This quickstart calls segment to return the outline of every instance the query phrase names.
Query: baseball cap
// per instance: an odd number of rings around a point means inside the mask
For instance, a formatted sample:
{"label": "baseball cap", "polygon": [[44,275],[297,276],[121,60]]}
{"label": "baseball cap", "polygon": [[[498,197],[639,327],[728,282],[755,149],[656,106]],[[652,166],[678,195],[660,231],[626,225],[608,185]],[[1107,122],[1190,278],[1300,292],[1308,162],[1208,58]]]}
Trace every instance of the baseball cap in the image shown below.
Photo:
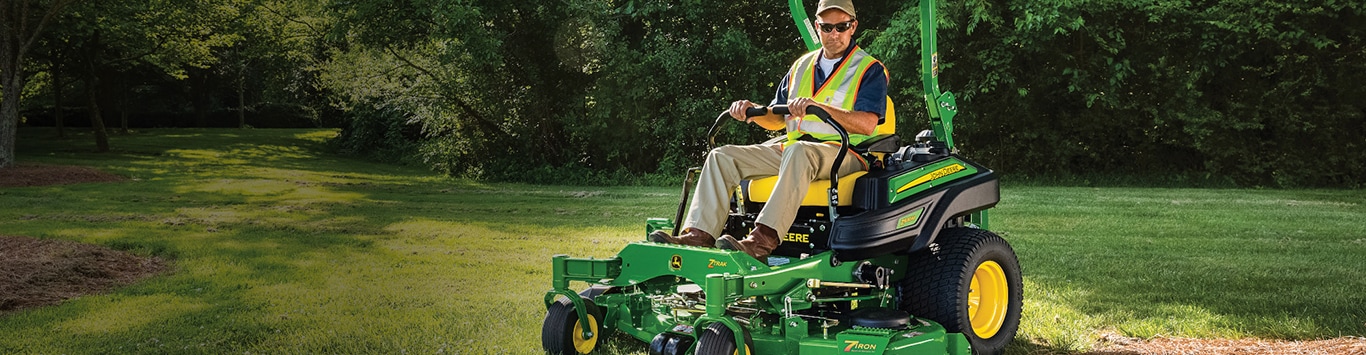
{"label": "baseball cap", "polygon": [[829,9],[838,9],[847,13],[852,17],[856,18],[856,16],[852,2],[852,0],[820,0],[817,9],[816,14],[818,15]]}

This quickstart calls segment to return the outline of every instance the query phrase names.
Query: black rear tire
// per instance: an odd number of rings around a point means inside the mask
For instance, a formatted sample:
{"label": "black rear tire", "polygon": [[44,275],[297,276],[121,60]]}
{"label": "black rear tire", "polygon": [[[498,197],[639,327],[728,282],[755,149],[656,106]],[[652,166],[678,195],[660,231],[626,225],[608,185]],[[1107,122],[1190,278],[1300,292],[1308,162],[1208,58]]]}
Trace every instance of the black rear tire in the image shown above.
{"label": "black rear tire", "polygon": [[1019,262],[1013,250],[1005,240],[988,230],[969,228],[950,228],[942,231],[931,248],[911,255],[907,278],[900,283],[901,308],[915,316],[927,318],[939,323],[949,332],[964,333],[976,354],[1001,354],[1013,339],[1019,325],[1022,302],[1022,280]]}
{"label": "black rear tire", "polygon": [[[549,307],[543,324],[542,337],[543,348],[550,354],[574,355],[591,353],[603,337],[603,316],[601,310],[590,300],[584,297],[583,301],[589,317],[590,325],[582,325],[571,301],[565,298],[560,298]],[[593,336],[585,339],[579,329],[587,327],[592,327]]]}

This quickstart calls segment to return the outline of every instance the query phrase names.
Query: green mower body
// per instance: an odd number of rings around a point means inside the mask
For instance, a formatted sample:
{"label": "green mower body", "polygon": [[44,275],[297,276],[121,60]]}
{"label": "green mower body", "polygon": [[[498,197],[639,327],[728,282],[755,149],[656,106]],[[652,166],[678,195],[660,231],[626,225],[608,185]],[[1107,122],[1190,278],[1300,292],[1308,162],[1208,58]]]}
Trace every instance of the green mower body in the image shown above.
{"label": "green mower body", "polygon": [[[758,260],[742,252],[647,242],[630,242],[614,257],[600,259],[554,256],[552,289],[544,297],[548,311],[542,331],[543,348],[554,354],[584,354],[593,352],[608,333],[622,332],[649,344],[649,354],[999,354],[1012,339],[1019,325],[1022,281],[1018,260],[1007,242],[989,230],[988,210],[1001,200],[996,173],[956,153],[951,137],[956,105],[951,94],[938,91],[934,30],[934,2],[926,0],[921,3],[922,29],[923,70],[931,130],[923,131],[914,144],[901,146],[895,135],[880,136],[850,147],[847,133],[818,106],[807,110],[840,131],[844,145],[873,166],[854,181],[851,201],[840,201],[836,175],[830,181],[828,206],[802,206],[783,243],[765,260]],[[748,183],[742,185],[732,202],[724,233],[743,236],[752,229],[762,202],[751,201]],[[679,215],[672,219],[648,219],[644,233],[670,229],[676,235],[690,182],[685,180]],[[794,19],[802,25],[808,48],[816,47],[799,0],[790,0]],[[571,290],[571,282],[587,282],[587,290]],[[847,153],[841,151],[831,166],[839,166]],[[723,113],[711,130],[731,119]],[[773,107],[773,113],[786,113],[786,107]]]}
{"label": "green mower body", "polygon": [[[789,242],[763,262],[738,251],[645,242],[629,243],[617,256],[604,259],[553,257],[553,289],[544,298],[548,308],[593,326],[577,328],[591,334],[565,338],[564,344],[584,344],[611,332],[623,332],[650,344],[650,354],[730,354],[746,347],[755,354],[971,354],[974,341],[1000,344],[977,353],[996,353],[1008,343],[1018,325],[1020,290],[1018,261],[1004,240],[975,224],[972,219],[1000,200],[995,173],[953,154],[934,159],[923,152],[893,168],[864,174],[856,184],[867,201],[840,208],[843,212],[833,223],[820,218],[821,210],[804,206],[790,234],[801,234],[812,242],[805,244]],[[732,212],[729,228],[752,228],[755,214]],[[647,222],[646,233],[673,228],[671,220],[653,219]],[[581,292],[571,291],[570,281],[587,282],[591,287]],[[551,338],[564,336],[551,329],[543,329]],[[995,329],[978,330],[974,323],[984,323]],[[546,325],[559,323],[548,318]]]}

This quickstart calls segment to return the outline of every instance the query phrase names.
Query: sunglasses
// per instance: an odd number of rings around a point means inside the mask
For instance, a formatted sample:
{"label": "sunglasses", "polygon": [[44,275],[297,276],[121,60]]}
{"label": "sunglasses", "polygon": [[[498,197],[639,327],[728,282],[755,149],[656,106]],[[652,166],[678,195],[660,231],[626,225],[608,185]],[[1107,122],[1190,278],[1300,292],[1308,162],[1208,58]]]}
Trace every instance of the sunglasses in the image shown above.
{"label": "sunglasses", "polygon": [[819,27],[823,32],[828,33],[835,31],[842,33],[848,30],[852,27],[854,21],[850,20],[852,21],[848,21],[832,24],[822,23],[818,23]]}

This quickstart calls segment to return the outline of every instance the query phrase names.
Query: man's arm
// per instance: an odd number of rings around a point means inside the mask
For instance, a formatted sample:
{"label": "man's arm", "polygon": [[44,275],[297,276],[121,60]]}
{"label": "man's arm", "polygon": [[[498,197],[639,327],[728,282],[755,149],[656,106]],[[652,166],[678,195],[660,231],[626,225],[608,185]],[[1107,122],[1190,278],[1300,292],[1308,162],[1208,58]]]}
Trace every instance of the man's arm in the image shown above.
{"label": "man's arm", "polygon": [[789,104],[789,108],[795,112],[804,112],[807,106],[817,106],[823,109],[850,134],[870,135],[874,132],[879,120],[879,116],[875,113],[863,111],[856,111],[846,110],[841,108],[818,102],[809,98],[799,98],[792,100]]}
{"label": "man's arm", "polygon": [[884,65],[880,62],[874,62],[867,70],[861,79],[856,99],[852,110],[846,110],[815,102],[824,109],[851,134],[871,135],[875,132],[877,125],[881,124],[886,111],[886,101],[889,78]]}

